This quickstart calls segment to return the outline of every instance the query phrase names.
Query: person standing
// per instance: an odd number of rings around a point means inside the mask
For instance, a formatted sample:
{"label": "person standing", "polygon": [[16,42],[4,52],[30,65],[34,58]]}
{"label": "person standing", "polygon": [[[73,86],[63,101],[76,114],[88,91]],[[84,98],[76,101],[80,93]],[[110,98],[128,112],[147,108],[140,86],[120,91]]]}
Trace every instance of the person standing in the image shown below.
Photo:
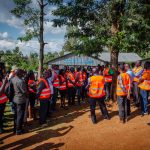
{"label": "person standing", "polygon": [[132,70],[135,75],[133,82],[133,93],[134,101],[136,106],[139,107],[139,88],[138,87],[139,79],[141,76],[143,72],[144,71],[142,66],[141,65],[141,61],[137,61],[134,68],[132,69],[134,70]]}
{"label": "person standing", "polygon": [[68,90],[67,88],[68,96],[68,105],[75,105],[75,96],[76,92],[75,85],[76,87],[75,83],[74,72],[75,71],[73,67],[72,68],[71,66],[70,71],[67,76],[67,84]]}
{"label": "person standing", "polygon": [[104,119],[108,119],[108,120],[110,119],[108,113],[105,103],[105,97],[106,95],[104,85],[105,84],[104,77],[101,75],[99,75],[99,70],[95,68],[93,68],[93,77],[92,75],[89,79],[88,77],[88,84],[86,88],[88,89],[89,102],[90,106],[91,115],[91,119],[93,123],[93,124],[97,123],[95,111],[96,106],[96,102],[98,102],[100,109],[102,113]]}
{"label": "person standing", "polygon": [[112,79],[112,75],[110,73],[110,69],[108,65],[108,63],[106,63],[103,73],[105,81],[105,85],[106,95],[106,100],[110,100],[111,96],[111,91]]}
{"label": "person standing", "polygon": [[25,133],[24,132],[23,128],[22,130],[24,116],[25,112],[26,103],[28,94],[27,88],[26,84],[22,78],[23,76],[23,70],[19,69],[17,69],[16,74],[16,75],[12,80],[12,82],[14,90],[14,100],[13,98],[15,112],[14,119],[14,133],[16,133],[18,135]]}
{"label": "person standing", "polygon": [[150,62],[145,62],[144,66],[144,70],[145,69],[141,78],[140,79],[138,87],[140,88],[140,95],[141,107],[142,115],[148,115],[149,111],[148,113],[148,94],[150,90]]}
{"label": "person standing", "polygon": [[39,117],[40,115],[39,121],[40,125],[46,124],[46,120],[47,116],[49,109],[48,111],[49,102],[51,95],[51,93],[50,88],[48,83],[48,79],[50,76],[50,75],[49,71],[46,71],[43,73],[43,77],[39,79],[39,82],[37,90],[36,98],[40,103],[40,108]]}
{"label": "person standing", "polygon": [[6,104],[8,100],[8,99],[5,93],[5,88],[8,81],[7,77],[6,76],[4,80],[2,83],[2,78],[0,75],[0,133],[3,133],[4,132],[3,125],[4,109],[5,111]]}
{"label": "person standing", "polygon": [[83,75],[81,71],[81,67],[79,67],[78,66],[77,71],[75,75],[75,81],[77,90],[76,88],[77,95],[78,103],[80,106],[81,104],[81,96],[82,92],[83,80]]}
{"label": "person standing", "polygon": [[52,72],[51,81],[53,84],[53,94],[51,99],[50,106],[51,111],[55,111],[56,109],[56,104],[58,96],[58,92],[59,82],[58,76],[59,72],[59,67],[57,66],[53,66],[52,70],[53,68]]}
{"label": "person standing", "polygon": [[[129,64],[125,64],[124,66],[125,68],[125,72],[130,76],[131,86],[131,94],[133,90],[133,81],[135,76],[133,72],[130,68]],[[131,100],[127,99],[127,116],[130,116],[131,111],[130,107],[131,109],[130,105],[130,101]]]}
{"label": "person standing", "polygon": [[124,65],[120,65],[118,69],[118,70],[120,73],[117,79],[117,89],[116,91],[118,104],[119,110],[119,115],[120,121],[121,123],[125,123],[127,120],[127,99],[130,99],[130,95],[131,83],[130,77],[126,72],[125,74]]}
{"label": "person standing", "polygon": [[65,73],[63,69],[60,69],[58,79],[59,77],[59,90],[61,102],[61,108],[65,108],[65,101],[66,97],[67,85],[66,86],[67,83],[66,82]]}
{"label": "person standing", "polygon": [[36,120],[36,114],[35,107],[36,93],[36,85],[34,73],[32,70],[28,72],[28,84],[29,98],[29,103],[28,107],[29,117],[30,119],[34,118],[32,119]]}

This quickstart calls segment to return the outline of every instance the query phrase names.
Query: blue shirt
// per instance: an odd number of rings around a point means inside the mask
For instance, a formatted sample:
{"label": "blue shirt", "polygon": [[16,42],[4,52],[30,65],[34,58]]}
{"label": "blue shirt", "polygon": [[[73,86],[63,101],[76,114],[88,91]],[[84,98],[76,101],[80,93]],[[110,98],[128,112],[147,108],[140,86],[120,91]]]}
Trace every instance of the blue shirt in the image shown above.
{"label": "blue shirt", "polygon": [[132,83],[135,76],[135,75],[132,70],[129,69],[126,73],[130,76],[131,82]]}

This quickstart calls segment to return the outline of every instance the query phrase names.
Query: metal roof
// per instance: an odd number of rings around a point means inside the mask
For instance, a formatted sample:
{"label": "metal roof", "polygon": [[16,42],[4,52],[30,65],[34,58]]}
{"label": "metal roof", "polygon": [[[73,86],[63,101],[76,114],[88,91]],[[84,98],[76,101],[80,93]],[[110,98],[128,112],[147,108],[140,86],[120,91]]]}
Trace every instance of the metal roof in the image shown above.
{"label": "metal roof", "polygon": [[[138,54],[134,53],[119,53],[118,62],[135,62],[142,59]],[[110,62],[110,53],[108,53],[102,52],[104,53],[99,53],[98,58],[99,59],[109,62]]]}
{"label": "metal roof", "polygon": [[[60,57],[54,59],[49,61],[48,64],[51,65],[63,65],[61,66],[68,65],[73,65],[90,66],[97,66],[98,64],[102,64],[106,62],[110,62],[110,53],[106,52],[101,52],[103,53],[99,53],[97,58],[90,56],[92,57],[81,55],[80,56],[78,55],[73,53],[69,53]],[[135,61],[140,60],[143,58],[139,57],[136,53],[119,53],[118,63],[119,61],[119,63],[124,62],[137,62]]]}

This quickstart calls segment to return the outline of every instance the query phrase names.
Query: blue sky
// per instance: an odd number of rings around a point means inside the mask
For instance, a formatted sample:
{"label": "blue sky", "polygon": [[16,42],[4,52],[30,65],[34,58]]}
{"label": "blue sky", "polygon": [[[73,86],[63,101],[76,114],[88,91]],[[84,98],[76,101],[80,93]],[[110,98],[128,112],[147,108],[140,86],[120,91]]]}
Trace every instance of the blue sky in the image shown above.
{"label": "blue sky", "polygon": [[[18,37],[24,35],[25,31],[25,28],[23,24],[23,20],[15,17],[10,12],[11,9],[14,8],[13,0],[0,0],[1,1],[0,8],[0,50],[10,50],[18,46],[20,47],[20,49],[23,53],[25,55],[29,54],[31,52],[38,52],[39,46],[38,41],[35,39],[25,43],[17,40]],[[47,22],[45,25],[45,34],[44,32],[45,42],[49,43],[47,44],[45,48],[45,52],[47,52],[52,51],[52,52],[61,50],[64,43],[64,36],[66,31],[66,27],[56,28],[52,27],[52,22]],[[54,7],[49,7],[48,5],[47,10],[47,15],[46,17],[51,19],[53,17],[50,10],[52,10],[56,8]],[[33,6],[37,7],[37,0],[33,0]]]}

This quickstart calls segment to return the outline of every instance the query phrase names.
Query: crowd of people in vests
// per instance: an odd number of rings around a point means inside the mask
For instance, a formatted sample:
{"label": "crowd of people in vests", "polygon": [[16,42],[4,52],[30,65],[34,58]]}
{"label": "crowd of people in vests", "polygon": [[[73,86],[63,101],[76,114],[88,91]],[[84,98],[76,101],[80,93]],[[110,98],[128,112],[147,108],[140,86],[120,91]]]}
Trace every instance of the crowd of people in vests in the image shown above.
{"label": "crowd of people in vests", "polygon": [[[73,107],[75,105],[83,105],[87,100],[90,106],[91,119],[94,124],[98,122],[97,121],[95,111],[96,107],[96,103],[98,103],[102,114],[104,119],[111,119],[109,114],[105,103],[112,98],[111,87],[112,89],[112,82],[115,68],[106,64],[105,66],[89,67],[65,67],[60,69],[58,65],[53,65],[51,69],[46,69],[40,79],[36,80],[35,76],[33,71],[26,72],[26,71],[19,69],[14,69],[8,74],[4,76],[0,75],[0,133],[4,132],[3,126],[4,116],[4,112],[7,102],[11,103],[11,107],[14,114],[14,134],[19,135],[24,134],[23,126],[24,122],[26,122],[28,118],[39,119],[39,124],[43,126],[46,124],[47,119],[55,110],[57,113],[56,104],[60,98],[60,107],[63,109],[69,109],[69,107]],[[141,108],[141,115],[148,115],[148,93],[150,90],[150,62],[146,62],[142,68],[141,61],[137,61],[132,69],[129,64],[123,64],[118,66],[117,88],[116,90],[118,107],[119,109],[119,117],[121,123],[126,123],[131,113],[130,104],[132,98],[136,106]],[[36,112],[35,105],[37,103],[39,103],[39,113]]]}

